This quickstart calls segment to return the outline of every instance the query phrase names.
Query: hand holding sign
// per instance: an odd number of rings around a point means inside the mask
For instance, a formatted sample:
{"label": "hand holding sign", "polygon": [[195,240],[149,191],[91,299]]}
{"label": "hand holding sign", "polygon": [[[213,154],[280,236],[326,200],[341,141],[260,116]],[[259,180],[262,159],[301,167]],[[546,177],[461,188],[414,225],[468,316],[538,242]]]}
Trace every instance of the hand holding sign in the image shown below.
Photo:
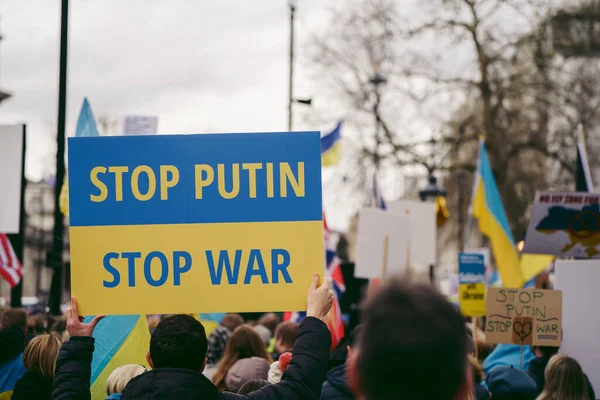
{"label": "hand holding sign", "polygon": [[319,278],[319,274],[314,274],[313,281],[309,290],[307,301],[307,316],[317,318],[321,320],[324,320],[333,305],[333,293],[330,287],[330,279],[326,278],[320,287],[318,287]]}
{"label": "hand holding sign", "polygon": [[95,316],[89,324],[83,324],[83,316],[79,316],[78,305],[76,298],[72,296],[72,306],[67,312],[67,330],[70,337],[84,336],[91,337],[94,329],[97,324],[100,320],[104,318],[104,315]]}

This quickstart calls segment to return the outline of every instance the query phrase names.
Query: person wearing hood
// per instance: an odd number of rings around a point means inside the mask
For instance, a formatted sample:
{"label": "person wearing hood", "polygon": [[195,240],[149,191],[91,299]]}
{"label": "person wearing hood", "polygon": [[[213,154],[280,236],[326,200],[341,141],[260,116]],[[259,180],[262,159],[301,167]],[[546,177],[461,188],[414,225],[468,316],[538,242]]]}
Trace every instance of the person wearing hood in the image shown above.
{"label": "person wearing hood", "polygon": [[349,364],[348,360],[352,360],[357,354],[358,350],[357,346],[359,337],[363,326],[359,325],[351,332],[348,348],[347,362],[344,364],[333,368],[328,372],[326,381],[323,385],[320,400],[349,400],[355,398],[348,384],[348,376],[347,369]]}
{"label": "person wearing hood", "polygon": [[[263,400],[276,399],[297,400],[318,398],[326,376],[328,355],[331,344],[331,335],[324,321],[333,304],[333,293],[326,278],[319,288],[319,275],[315,274],[307,297],[307,316],[302,323],[292,359],[280,383],[263,387],[247,396],[221,391],[201,373],[206,364],[207,338],[202,323],[187,314],[179,314],[165,319],[160,322],[151,338],[149,351],[146,357],[149,364],[153,369],[134,378],[126,386],[121,396],[122,400],[172,399],[230,400]],[[94,347],[93,330],[103,316],[95,316],[88,325],[80,321],[76,298],[72,300],[72,307],[68,314],[68,328],[71,339],[62,346],[56,365],[56,373],[52,395],[53,400],[89,399],[90,393],[91,364]]]}
{"label": "person wearing hood", "polygon": [[23,353],[23,363],[27,370],[20,380],[15,385],[11,400],[27,400],[31,399],[42,400],[50,400],[51,394],[56,362],[62,343],[60,336],[56,333],[37,335],[28,344]]}
{"label": "person wearing hood", "polygon": [[26,343],[25,331],[27,327],[27,315],[25,310],[17,309],[9,309],[4,312],[0,324],[0,400],[7,400],[11,398],[15,384],[25,374],[26,369],[23,363],[22,356]]}
{"label": "person wearing hood", "polygon": [[265,380],[267,379],[270,365],[265,359],[258,357],[252,357],[239,360],[230,368],[225,379],[225,383],[228,391],[235,393],[237,393],[246,383],[256,379]]}

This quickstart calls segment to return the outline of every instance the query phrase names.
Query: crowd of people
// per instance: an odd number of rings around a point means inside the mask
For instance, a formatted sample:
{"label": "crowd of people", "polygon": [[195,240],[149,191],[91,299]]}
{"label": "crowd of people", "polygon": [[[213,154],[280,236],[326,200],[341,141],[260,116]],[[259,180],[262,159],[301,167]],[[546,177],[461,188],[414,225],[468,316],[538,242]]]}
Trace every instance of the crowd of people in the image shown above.
{"label": "crowd of people", "polygon": [[[238,314],[226,314],[220,326],[207,335],[202,323],[192,316],[181,314],[164,317],[149,327],[152,332],[147,355],[148,368],[135,364],[124,365],[114,369],[106,381],[106,399],[304,399],[339,400],[350,399],[383,400],[391,399],[434,400],[596,400],[592,385],[577,361],[560,353],[559,348],[533,347],[535,357],[524,372],[518,365],[499,365],[484,375],[480,356],[464,318],[459,311],[430,285],[418,284],[399,279],[389,279],[369,295],[361,309],[361,322],[331,351],[331,334],[323,321],[332,307],[333,295],[327,281],[319,287],[319,277],[315,276],[307,297],[307,315],[300,324],[290,321],[280,323],[276,315],[270,313],[253,322]],[[28,318],[24,309],[5,309],[0,322],[0,399],[89,399],[92,357],[94,349],[93,330],[102,319],[99,315],[86,324],[78,313],[77,302],[74,298],[65,320],[56,322],[47,333],[44,325]]]}

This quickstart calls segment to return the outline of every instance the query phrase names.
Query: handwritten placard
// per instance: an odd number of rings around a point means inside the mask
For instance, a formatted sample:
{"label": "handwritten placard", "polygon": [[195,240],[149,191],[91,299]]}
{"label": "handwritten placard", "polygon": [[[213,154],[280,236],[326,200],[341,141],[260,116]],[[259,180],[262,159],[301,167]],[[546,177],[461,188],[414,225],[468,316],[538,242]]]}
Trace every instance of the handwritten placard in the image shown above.
{"label": "handwritten placard", "polygon": [[497,288],[488,288],[486,300],[487,315],[486,326],[486,342],[494,343],[516,344],[559,347],[562,340],[562,292],[557,290],[518,289]]}

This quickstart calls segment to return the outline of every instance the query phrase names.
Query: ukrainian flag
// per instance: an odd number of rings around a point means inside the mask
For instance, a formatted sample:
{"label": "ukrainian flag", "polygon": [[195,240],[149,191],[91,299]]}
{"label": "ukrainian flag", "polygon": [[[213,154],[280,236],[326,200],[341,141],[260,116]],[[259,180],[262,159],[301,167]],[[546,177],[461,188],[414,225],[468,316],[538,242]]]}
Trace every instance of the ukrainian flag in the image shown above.
{"label": "ukrainian flag", "polygon": [[341,157],[340,142],[342,121],[340,121],[334,130],[321,138],[321,144],[322,166],[330,166],[337,165]]}
{"label": "ukrainian flag", "polygon": [[[147,368],[146,354],[149,350],[150,336],[146,315],[126,315],[124,316],[107,316],[97,325],[93,333],[95,340],[95,348],[92,361],[91,396],[91,400],[102,400],[106,398],[106,381],[109,376],[117,367],[127,364],[139,364]],[[86,317],[86,323],[90,322],[93,317]]]}
{"label": "ukrainian flag", "polygon": [[223,313],[201,313],[196,317],[202,324],[205,329],[206,336],[208,337],[213,330],[220,326],[223,317],[227,314]]}
{"label": "ukrainian flag", "polygon": [[[97,129],[96,124],[92,110],[87,98],[84,99],[79,116],[76,129],[76,137],[82,137],[99,136],[99,133]],[[68,217],[69,215],[69,208],[68,175],[65,173],[65,179],[60,193],[59,202],[61,212]]]}
{"label": "ukrainian flag", "polygon": [[474,192],[472,204],[472,213],[479,221],[480,230],[490,241],[497,267],[505,287],[514,288],[519,288],[523,286],[525,279],[520,264],[519,255],[498,190],[488,158],[484,142],[480,139],[478,165],[474,185]]}

